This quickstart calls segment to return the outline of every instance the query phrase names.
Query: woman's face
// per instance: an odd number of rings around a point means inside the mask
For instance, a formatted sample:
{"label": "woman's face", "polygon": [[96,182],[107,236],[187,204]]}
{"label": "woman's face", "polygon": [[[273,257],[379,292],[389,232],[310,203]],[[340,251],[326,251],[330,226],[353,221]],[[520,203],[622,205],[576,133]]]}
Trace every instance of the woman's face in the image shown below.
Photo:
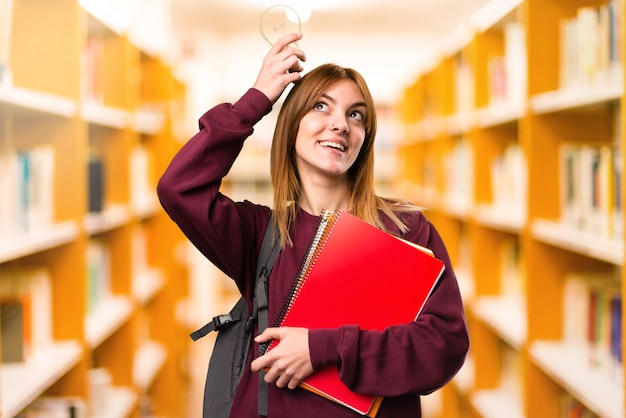
{"label": "woman's face", "polygon": [[365,136],[365,129],[364,125],[367,111],[363,96],[355,83],[350,80],[341,80],[334,84],[317,99],[313,108],[301,119],[295,143],[296,163],[301,180],[308,176],[314,178],[324,177],[331,178],[344,177],[347,181],[347,172],[355,161],[364,142]]}

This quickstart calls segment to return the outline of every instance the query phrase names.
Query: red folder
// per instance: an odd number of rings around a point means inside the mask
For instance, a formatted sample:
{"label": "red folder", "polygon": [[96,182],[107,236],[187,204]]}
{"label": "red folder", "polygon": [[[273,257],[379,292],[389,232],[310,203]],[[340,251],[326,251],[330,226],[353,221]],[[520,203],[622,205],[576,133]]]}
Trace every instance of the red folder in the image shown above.
{"label": "red folder", "polygon": [[[363,329],[382,330],[392,325],[408,323],[415,320],[444,270],[444,264],[425,249],[391,235],[346,212],[325,212],[321,216],[319,226],[292,289],[291,297],[287,302],[279,319],[279,326],[315,328],[334,328],[342,325],[357,324]],[[312,374],[302,383],[303,387],[352,409],[363,415],[375,416],[383,398],[351,392],[340,379],[336,367],[329,367]],[[279,342],[273,341],[268,350],[272,348]]]}

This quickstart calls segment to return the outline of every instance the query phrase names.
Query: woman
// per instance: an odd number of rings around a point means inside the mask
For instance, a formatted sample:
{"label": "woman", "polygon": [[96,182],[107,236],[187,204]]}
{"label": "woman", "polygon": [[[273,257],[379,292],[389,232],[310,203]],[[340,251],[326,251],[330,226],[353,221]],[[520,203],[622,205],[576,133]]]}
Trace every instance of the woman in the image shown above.
{"label": "woman", "polygon": [[274,191],[274,225],[280,230],[283,248],[275,263],[269,279],[269,323],[274,324],[315,230],[322,210],[346,210],[380,228],[431,249],[447,268],[416,322],[391,327],[383,332],[362,330],[357,326],[343,326],[335,329],[269,328],[256,337],[253,353],[258,352],[256,345],[277,338],[281,343],[261,357],[253,358],[238,387],[231,417],[257,417],[257,371],[266,370],[265,381],[269,383],[269,417],[359,417],[356,412],[298,387],[300,382],[315,371],[331,365],[336,365],[343,382],[355,392],[385,396],[377,417],[417,417],[421,416],[419,395],[427,394],[441,387],[452,378],[462,365],[468,348],[468,338],[458,286],[444,245],[438,233],[419,210],[411,205],[376,197],[373,187],[373,142],[376,130],[374,105],[366,84],[357,72],[332,65],[321,66],[301,78],[304,52],[290,45],[302,38],[300,34],[284,36],[275,44],[265,58],[254,86],[236,104],[220,104],[200,117],[200,130],[177,154],[159,182],[158,193],[164,208],[196,247],[213,263],[235,281],[242,294],[250,303],[254,294],[256,261],[271,209],[248,201],[234,202],[219,192],[219,187],[256,123],[269,112],[289,84],[295,83],[280,111],[271,150],[271,168]]}

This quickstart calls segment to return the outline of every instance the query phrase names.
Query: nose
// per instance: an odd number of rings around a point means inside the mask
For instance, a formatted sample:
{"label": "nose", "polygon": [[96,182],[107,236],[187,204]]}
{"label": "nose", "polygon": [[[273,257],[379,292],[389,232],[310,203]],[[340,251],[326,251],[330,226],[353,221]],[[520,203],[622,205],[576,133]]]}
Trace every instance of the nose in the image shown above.
{"label": "nose", "polygon": [[335,116],[331,121],[331,130],[337,132],[344,133],[348,133],[349,131],[349,125],[345,116],[343,115],[338,115],[340,116]]}

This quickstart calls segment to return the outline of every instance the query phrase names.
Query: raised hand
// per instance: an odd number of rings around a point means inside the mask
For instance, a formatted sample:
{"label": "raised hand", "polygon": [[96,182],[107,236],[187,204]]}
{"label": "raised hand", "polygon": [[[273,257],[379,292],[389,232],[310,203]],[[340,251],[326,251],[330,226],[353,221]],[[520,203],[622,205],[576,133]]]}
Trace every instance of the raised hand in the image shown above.
{"label": "raised hand", "polygon": [[275,103],[289,84],[300,79],[303,68],[301,63],[307,60],[303,50],[290,46],[302,38],[302,34],[289,34],[277,40],[264,59],[259,73],[253,87],[265,94],[272,103]]}

